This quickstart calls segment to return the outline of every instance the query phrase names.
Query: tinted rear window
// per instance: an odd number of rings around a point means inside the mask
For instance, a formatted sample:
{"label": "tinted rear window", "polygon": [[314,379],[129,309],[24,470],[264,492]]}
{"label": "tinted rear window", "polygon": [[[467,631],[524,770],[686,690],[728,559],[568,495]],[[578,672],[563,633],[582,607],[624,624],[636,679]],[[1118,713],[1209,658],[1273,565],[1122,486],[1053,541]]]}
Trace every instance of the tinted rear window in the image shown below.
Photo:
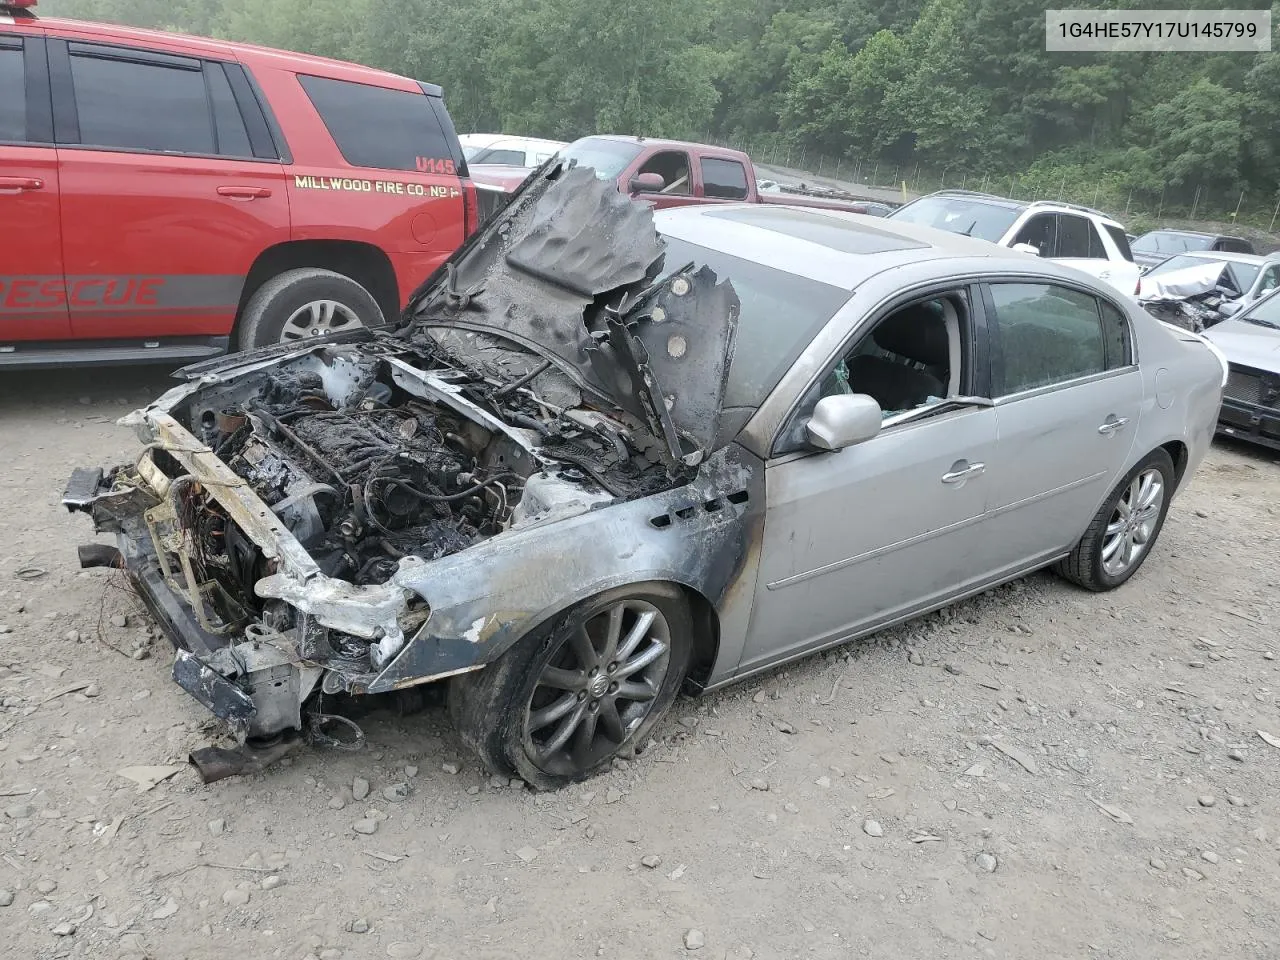
{"label": "tinted rear window", "polygon": [[742,303],[733,358],[724,403],[725,407],[758,407],[815,336],[851,295],[847,291],[667,236],[664,269],[668,274],[690,263],[709,266],[721,280],[728,278]]}
{"label": "tinted rear window", "polygon": [[1091,223],[1086,218],[1074,215],[1063,214],[1058,216],[1058,258],[1088,259],[1091,254],[1091,239],[1090,235],[1093,230]]}
{"label": "tinted rear window", "polygon": [[70,59],[81,144],[132,150],[208,155],[217,153],[204,76],[199,61],[173,57],[174,65],[131,61],[98,52],[101,48],[86,44],[70,43]]}
{"label": "tinted rear window", "polygon": [[1125,260],[1133,262],[1133,254],[1129,244],[1127,236],[1121,228],[1111,225],[1104,225],[1105,229],[1112,240]]}
{"label": "tinted rear window", "polygon": [[0,141],[24,141],[26,137],[26,115],[24,91],[25,87],[24,58],[21,46],[13,48],[7,46],[0,49],[0,91],[7,91],[6,95],[0,96]]}
{"label": "tinted rear window", "polygon": [[705,197],[712,198],[734,200],[744,200],[748,195],[748,183],[745,169],[740,162],[715,158],[703,158],[701,164]]}
{"label": "tinted rear window", "polygon": [[429,169],[425,161],[445,161],[452,170],[454,153],[426,94],[391,89],[358,83],[299,74],[298,79],[317,110],[346,161],[354,166],[378,169],[403,170],[436,169],[433,164]]}
{"label": "tinted rear window", "polygon": [[993,242],[999,242],[1018,217],[1022,209],[984,201],[953,197],[925,197],[900,208],[887,216],[889,218],[936,228]]}

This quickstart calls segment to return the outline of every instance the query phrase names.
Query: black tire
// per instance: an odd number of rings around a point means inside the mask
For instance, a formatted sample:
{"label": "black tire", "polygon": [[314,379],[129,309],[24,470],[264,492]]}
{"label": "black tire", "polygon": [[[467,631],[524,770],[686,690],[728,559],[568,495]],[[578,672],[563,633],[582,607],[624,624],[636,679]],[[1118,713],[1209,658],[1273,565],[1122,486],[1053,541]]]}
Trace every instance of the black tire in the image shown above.
{"label": "black tire", "polygon": [[[1086,589],[1097,592],[1112,590],[1124,583],[1139,569],[1153,548],[1163,527],[1175,485],[1175,469],[1169,454],[1161,447],[1147,455],[1121,480],[1095,516],[1070,555],[1056,564],[1054,570],[1066,579]],[[1104,561],[1104,551],[1109,540],[1107,529],[1110,524],[1121,519],[1116,511],[1136,479],[1152,470],[1158,471],[1163,486],[1160,505],[1149,534],[1143,542],[1141,552],[1121,570],[1109,571]]]}
{"label": "black tire", "polygon": [[[682,590],[666,583],[641,583],[608,591],[577,605],[523,639],[487,668],[452,678],[449,691],[450,713],[459,736],[496,775],[518,775],[537,790],[551,790],[587,778],[609,766],[615,755],[642,742],[673,704],[688,671],[693,648],[692,620]],[[561,675],[577,674],[579,657],[573,645],[579,628],[586,628],[597,654],[608,640],[603,636],[590,637],[609,616],[608,611],[626,604],[620,623],[624,639],[640,609],[656,610],[665,621],[666,657],[661,679],[650,677],[644,683],[655,692],[643,712],[627,713],[642,704],[628,699],[613,682],[597,701],[589,690],[574,692],[542,683],[549,669]],[[589,721],[588,748],[575,755],[570,747],[540,756],[537,748],[547,746],[571,719],[586,709],[597,715],[584,714],[569,741],[576,745],[580,733]],[[531,731],[533,715],[555,709],[561,700],[548,701],[548,696],[577,701],[569,712]],[[653,645],[661,646],[661,626],[655,617],[652,637],[647,630],[634,660]],[[605,717],[610,703],[622,723],[623,738],[610,737]],[[557,730],[538,743],[536,735],[553,727]],[[625,678],[621,686],[633,686]]]}
{"label": "black tire", "polygon": [[371,294],[359,283],[345,275],[321,268],[301,268],[284,272],[270,279],[257,289],[246,305],[239,322],[238,344],[240,349],[246,350],[290,340],[303,340],[294,327],[290,327],[291,336],[285,337],[285,326],[295,314],[311,303],[332,302],[340,305],[332,329],[337,330],[358,325],[379,326],[385,322],[381,308]]}

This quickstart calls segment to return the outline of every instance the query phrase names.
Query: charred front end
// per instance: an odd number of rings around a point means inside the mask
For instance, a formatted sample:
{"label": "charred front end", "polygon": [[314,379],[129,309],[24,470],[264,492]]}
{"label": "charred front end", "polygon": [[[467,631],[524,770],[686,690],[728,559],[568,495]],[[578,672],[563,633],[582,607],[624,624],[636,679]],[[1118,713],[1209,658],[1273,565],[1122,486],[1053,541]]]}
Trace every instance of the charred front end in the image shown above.
{"label": "charred front end", "polygon": [[[81,549],[82,565],[120,567],[176,645],[174,680],[227,724],[241,742],[301,729],[306,712],[326,694],[376,694],[481,668],[502,653],[529,621],[575,589],[555,578],[559,551],[575,554],[566,572],[595,550],[604,575],[610,562],[660,570],[673,538],[648,544],[632,514],[608,510],[688,487],[743,482],[725,463],[717,426],[738,307],[730,286],[694,266],[665,265],[651,215],[584,170],[556,169],[537,175],[414,297],[401,329],[277,347],[185,370],[185,382],[126,419],[144,445],[134,461],[110,470],[76,470],[63,497],[67,508],[91,514],[98,532],[115,534],[117,547],[94,544]],[[634,530],[634,544],[593,537],[593,517],[611,514],[596,530]]]}

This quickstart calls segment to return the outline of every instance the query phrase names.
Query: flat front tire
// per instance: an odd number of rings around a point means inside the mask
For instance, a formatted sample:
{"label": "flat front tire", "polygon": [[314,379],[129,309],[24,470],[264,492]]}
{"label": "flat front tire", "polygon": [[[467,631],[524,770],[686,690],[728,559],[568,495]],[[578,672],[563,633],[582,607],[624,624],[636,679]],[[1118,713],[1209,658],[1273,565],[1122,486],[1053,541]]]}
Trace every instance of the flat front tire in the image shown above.
{"label": "flat front tire", "polygon": [[608,766],[621,751],[641,743],[671,706],[687,673],[693,648],[692,623],[684,596],[677,586],[649,582],[608,591],[580,604],[528,636],[484,670],[458,676],[450,682],[450,712],[460,737],[476,752],[492,772],[519,776],[537,789],[552,789],[587,778]]}
{"label": "flat front tire", "polygon": [[1068,557],[1058,563],[1055,569],[1063,577],[1089,590],[1104,591],[1115,589],[1134,575],[1150,553],[1162,529],[1176,481],[1172,459],[1162,447],[1146,455],[1118,484],[1091,522],[1084,535]]}

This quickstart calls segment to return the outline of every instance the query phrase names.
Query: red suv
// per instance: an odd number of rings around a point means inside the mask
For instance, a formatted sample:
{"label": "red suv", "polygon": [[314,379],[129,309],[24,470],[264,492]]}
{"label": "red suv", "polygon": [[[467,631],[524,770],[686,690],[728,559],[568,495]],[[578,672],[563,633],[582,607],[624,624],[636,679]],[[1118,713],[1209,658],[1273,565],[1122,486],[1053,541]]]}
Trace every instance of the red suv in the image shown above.
{"label": "red suv", "polygon": [[225,352],[318,335],[396,317],[409,294],[471,233],[477,220],[477,197],[440,88],[358,65],[243,45],[104,25],[34,18],[34,0],[0,0],[0,224],[5,242],[0,253],[0,367],[197,360]]}

